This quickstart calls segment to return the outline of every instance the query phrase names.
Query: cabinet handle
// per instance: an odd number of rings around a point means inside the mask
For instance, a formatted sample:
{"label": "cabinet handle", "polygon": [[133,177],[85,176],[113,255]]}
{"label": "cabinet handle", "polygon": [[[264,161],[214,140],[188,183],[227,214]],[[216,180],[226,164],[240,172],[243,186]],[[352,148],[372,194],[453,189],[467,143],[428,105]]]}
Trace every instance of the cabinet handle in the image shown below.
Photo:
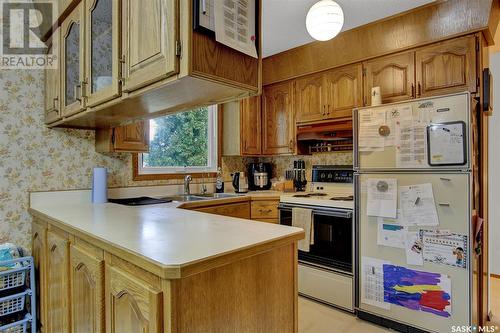
{"label": "cabinet handle", "polygon": [[330,110],[331,107],[330,104],[328,104],[327,109],[327,115],[330,115],[331,111]]}
{"label": "cabinet handle", "polygon": [[59,98],[58,97],[54,97],[56,98],[53,98],[53,108],[54,110],[58,110],[58,108],[56,104],[58,102]]}
{"label": "cabinet handle", "polygon": [[418,88],[418,92],[417,93],[419,97],[421,94],[421,84],[419,81],[417,86]]}
{"label": "cabinet handle", "polygon": [[81,92],[81,84],[79,84],[74,86],[74,95],[76,100],[80,102],[82,101],[81,94],[81,93],[79,95],[79,91]]}
{"label": "cabinet handle", "polygon": [[326,114],[326,105],[323,105],[323,110],[322,115],[325,116]]}
{"label": "cabinet handle", "polygon": [[119,81],[123,84],[125,80],[124,74],[125,74],[126,56],[124,55],[123,54],[119,60],[119,61],[121,65],[121,71]]}
{"label": "cabinet handle", "polygon": [[294,141],[292,138],[289,143],[289,147],[290,151],[293,151],[294,149]]}
{"label": "cabinet handle", "polygon": [[38,232],[35,232],[33,236],[33,239],[37,239],[39,235]]}
{"label": "cabinet handle", "polygon": [[411,95],[414,99],[416,97],[415,94],[415,86],[413,82],[411,85]]}
{"label": "cabinet handle", "polygon": [[261,213],[271,213],[272,211],[272,209],[263,210],[261,209],[258,211]]}
{"label": "cabinet handle", "polygon": [[57,249],[57,245],[55,244],[53,244],[50,250],[52,252],[53,252]]}

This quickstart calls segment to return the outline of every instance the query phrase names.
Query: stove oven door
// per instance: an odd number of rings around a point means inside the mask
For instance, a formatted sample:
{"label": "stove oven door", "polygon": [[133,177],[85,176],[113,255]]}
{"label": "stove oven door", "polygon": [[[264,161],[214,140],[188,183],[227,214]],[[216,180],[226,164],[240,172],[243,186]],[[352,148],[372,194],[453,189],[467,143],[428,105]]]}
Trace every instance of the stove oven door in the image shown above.
{"label": "stove oven door", "polygon": [[352,210],[325,207],[288,204],[281,203],[279,207],[280,213],[280,224],[292,226],[292,208],[296,207],[312,209],[313,214],[314,244],[310,246],[309,252],[299,250],[298,257],[299,261],[305,263],[327,269],[338,271],[345,273],[352,274],[353,264],[353,223],[352,218],[353,214]]}

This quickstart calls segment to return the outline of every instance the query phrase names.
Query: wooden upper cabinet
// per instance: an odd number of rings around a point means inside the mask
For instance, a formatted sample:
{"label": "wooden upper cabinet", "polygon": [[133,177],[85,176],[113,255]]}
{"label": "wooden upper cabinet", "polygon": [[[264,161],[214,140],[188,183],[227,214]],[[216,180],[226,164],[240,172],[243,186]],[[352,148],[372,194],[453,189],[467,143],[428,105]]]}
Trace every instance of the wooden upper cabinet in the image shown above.
{"label": "wooden upper cabinet", "polygon": [[262,151],[262,131],[261,102],[260,96],[243,99],[240,103],[240,149],[241,155],[260,155]]}
{"label": "wooden upper cabinet", "polygon": [[[52,123],[61,119],[61,100],[60,95],[61,91],[60,86],[60,73],[59,69],[60,63],[60,58],[58,53],[54,59],[55,63],[55,69],[45,69],[45,123],[48,124]],[[48,54],[60,51],[60,31],[58,28],[51,37],[48,49]]]}
{"label": "wooden upper cabinet", "polygon": [[134,123],[114,128],[106,129],[100,129],[96,131],[96,136],[95,141],[96,151],[101,153],[124,152],[149,152],[149,120],[145,120],[143,121]]}
{"label": "wooden upper cabinet", "polygon": [[112,99],[120,95],[120,83],[119,85],[120,73],[119,53],[120,47],[120,15],[119,0],[87,0],[85,4],[85,70],[87,86],[87,97],[86,106],[91,107],[97,105]]}
{"label": "wooden upper cabinet", "polygon": [[52,231],[48,231],[47,236],[47,284],[46,288],[47,296],[47,303],[45,304],[47,308],[47,328],[46,332],[70,332],[70,318],[71,314],[69,301],[70,297],[69,278],[69,240],[64,236]]}
{"label": "wooden upper cabinet", "polygon": [[106,266],[106,320],[106,332],[111,333],[158,333],[163,332],[163,321],[162,292],[158,291],[132,276],[116,267]]}
{"label": "wooden upper cabinet", "polygon": [[367,105],[371,105],[371,91],[373,87],[380,87],[381,93],[381,99],[383,104],[396,102],[410,99],[415,97],[415,52],[411,51],[394,55],[387,56],[371,60],[363,63],[364,69],[364,99]]}
{"label": "wooden upper cabinet", "polygon": [[150,0],[146,1],[128,0],[122,0],[123,7],[122,12],[122,46],[123,52],[121,60],[123,67],[123,91],[127,92],[135,90],[172,75],[178,71],[176,51],[176,38],[178,31],[178,15],[175,11],[177,7],[174,0]]}
{"label": "wooden upper cabinet", "polygon": [[71,260],[71,296],[72,318],[72,333],[97,333],[104,332],[104,321],[105,317],[104,312],[104,263],[103,259],[89,253],[75,245],[72,245],[70,254]]}
{"label": "wooden upper cabinet", "polygon": [[362,84],[362,66],[359,62],[358,64],[351,65],[332,70],[325,73],[325,94],[327,99],[326,102],[326,118],[330,119],[352,117],[352,110],[355,108],[363,105]]}
{"label": "wooden upper cabinet", "polygon": [[303,122],[309,122],[321,120],[325,117],[327,104],[326,91],[324,84],[325,81],[323,72],[318,74],[309,75],[296,80],[295,89],[295,104],[296,120],[298,123]]}
{"label": "wooden upper cabinet", "polygon": [[62,24],[61,29],[61,100],[62,116],[67,117],[73,115],[82,111],[85,107],[85,98],[86,88],[84,61],[84,39],[85,31],[83,2],[78,4]]}
{"label": "wooden upper cabinet", "polygon": [[293,106],[293,99],[294,83],[290,81],[280,83],[271,85],[263,88],[262,102],[263,132],[263,154],[267,155],[288,154],[294,154],[296,145],[295,142],[295,116]]}
{"label": "wooden upper cabinet", "polygon": [[149,147],[149,120],[144,121],[120,127],[114,129],[114,151],[148,151]]}
{"label": "wooden upper cabinet", "polygon": [[34,259],[35,274],[36,286],[37,286],[36,291],[37,307],[36,314],[37,324],[41,333],[47,332],[46,324],[47,308],[45,303],[46,299],[46,290],[47,248],[47,232],[46,227],[34,222],[32,225],[32,255]]}
{"label": "wooden upper cabinet", "polygon": [[467,36],[424,47],[416,51],[416,67],[417,95],[423,97],[464,91],[477,92],[476,71],[476,41],[475,36]]}

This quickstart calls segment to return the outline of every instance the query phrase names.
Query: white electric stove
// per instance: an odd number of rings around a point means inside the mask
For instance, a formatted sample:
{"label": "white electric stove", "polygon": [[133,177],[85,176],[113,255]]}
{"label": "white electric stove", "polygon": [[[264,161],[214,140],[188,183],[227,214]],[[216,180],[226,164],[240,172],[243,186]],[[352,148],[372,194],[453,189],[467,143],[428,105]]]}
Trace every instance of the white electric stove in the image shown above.
{"label": "white electric stove", "polygon": [[314,241],[308,252],[299,250],[298,287],[301,295],[353,312],[354,308],[354,244],[355,234],[353,218],[354,202],[353,170],[351,166],[313,166],[312,180],[307,187],[309,191],[283,194],[280,198],[280,223],[286,225],[293,225],[292,212],[294,208],[310,209],[313,219]]}

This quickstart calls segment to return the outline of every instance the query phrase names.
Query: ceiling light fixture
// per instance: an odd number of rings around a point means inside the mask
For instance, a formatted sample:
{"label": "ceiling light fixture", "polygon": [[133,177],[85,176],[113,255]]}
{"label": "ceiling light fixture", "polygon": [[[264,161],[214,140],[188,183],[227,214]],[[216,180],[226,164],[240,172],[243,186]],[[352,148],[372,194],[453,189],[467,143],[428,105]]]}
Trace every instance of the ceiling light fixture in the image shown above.
{"label": "ceiling light fixture", "polygon": [[344,23],[344,16],[343,11],[339,4],[332,0],[321,0],[314,4],[309,10],[306,17],[306,28],[311,37],[320,41],[326,41],[331,39],[338,35],[342,28]]}

